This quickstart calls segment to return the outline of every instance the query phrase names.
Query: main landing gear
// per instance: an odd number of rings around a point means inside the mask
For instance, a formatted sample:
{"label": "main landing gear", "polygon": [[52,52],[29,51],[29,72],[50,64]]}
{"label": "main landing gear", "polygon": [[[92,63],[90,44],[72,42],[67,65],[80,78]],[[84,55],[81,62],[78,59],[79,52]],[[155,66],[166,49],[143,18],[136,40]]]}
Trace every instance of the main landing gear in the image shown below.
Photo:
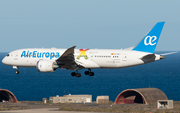
{"label": "main landing gear", "polygon": [[16,69],[15,73],[18,74],[19,74],[19,71],[17,66],[13,66],[14,69]]}
{"label": "main landing gear", "polygon": [[71,73],[72,76],[81,77],[81,73],[77,73],[79,72],[76,70],[74,70],[76,71]]}
{"label": "main landing gear", "polygon": [[[84,72],[85,75],[94,76],[94,72],[91,72],[91,69],[87,69],[89,70]],[[71,73],[72,76],[81,77],[81,73],[77,73],[79,72],[76,70],[74,70],[76,71]]]}
{"label": "main landing gear", "polygon": [[91,69],[87,69],[89,70],[84,72],[85,75],[94,76],[94,72],[91,72]]}

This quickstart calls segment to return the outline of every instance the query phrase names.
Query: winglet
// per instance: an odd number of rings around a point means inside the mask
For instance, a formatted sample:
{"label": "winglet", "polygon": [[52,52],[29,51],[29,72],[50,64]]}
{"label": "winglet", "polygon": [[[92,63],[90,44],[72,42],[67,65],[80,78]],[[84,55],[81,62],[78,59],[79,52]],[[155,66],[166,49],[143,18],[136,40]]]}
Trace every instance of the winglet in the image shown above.
{"label": "winglet", "polygon": [[157,44],[162,30],[165,22],[158,22],[147,34],[141,41],[133,50],[138,51],[153,53],[154,53],[155,49]]}

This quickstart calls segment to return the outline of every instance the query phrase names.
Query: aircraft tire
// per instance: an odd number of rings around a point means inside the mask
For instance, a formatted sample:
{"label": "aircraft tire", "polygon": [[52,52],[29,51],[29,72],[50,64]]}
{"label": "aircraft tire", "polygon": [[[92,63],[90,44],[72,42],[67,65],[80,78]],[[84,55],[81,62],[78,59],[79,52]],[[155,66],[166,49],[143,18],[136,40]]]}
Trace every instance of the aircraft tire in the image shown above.
{"label": "aircraft tire", "polygon": [[89,75],[90,76],[94,76],[94,72],[90,72]]}
{"label": "aircraft tire", "polygon": [[72,71],[71,76],[76,76],[76,74],[77,73],[73,72]]}
{"label": "aircraft tire", "polygon": [[81,73],[76,73],[76,77],[81,77]]}
{"label": "aircraft tire", "polygon": [[19,71],[17,70],[14,72],[17,74],[19,74]]}
{"label": "aircraft tire", "polygon": [[89,71],[85,71],[84,73],[85,75],[89,75],[90,72]]}

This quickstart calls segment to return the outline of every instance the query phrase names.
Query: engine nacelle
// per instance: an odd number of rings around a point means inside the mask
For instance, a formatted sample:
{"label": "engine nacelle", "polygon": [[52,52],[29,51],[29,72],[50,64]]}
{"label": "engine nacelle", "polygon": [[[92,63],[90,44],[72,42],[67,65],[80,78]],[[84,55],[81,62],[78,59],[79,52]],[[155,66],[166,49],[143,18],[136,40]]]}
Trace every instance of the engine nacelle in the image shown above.
{"label": "engine nacelle", "polygon": [[37,63],[36,67],[39,72],[54,72],[57,68],[56,69],[56,64],[53,62],[46,60],[39,60]]}

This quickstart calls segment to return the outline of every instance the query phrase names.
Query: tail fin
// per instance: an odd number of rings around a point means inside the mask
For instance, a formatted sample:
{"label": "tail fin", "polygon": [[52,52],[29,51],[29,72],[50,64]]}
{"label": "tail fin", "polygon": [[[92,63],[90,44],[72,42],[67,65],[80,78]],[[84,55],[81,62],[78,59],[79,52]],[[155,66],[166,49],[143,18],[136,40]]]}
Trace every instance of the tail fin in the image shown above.
{"label": "tail fin", "polygon": [[133,50],[138,51],[153,53],[154,53],[155,49],[159,39],[161,32],[165,22],[158,22],[146,35],[141,41]]}

